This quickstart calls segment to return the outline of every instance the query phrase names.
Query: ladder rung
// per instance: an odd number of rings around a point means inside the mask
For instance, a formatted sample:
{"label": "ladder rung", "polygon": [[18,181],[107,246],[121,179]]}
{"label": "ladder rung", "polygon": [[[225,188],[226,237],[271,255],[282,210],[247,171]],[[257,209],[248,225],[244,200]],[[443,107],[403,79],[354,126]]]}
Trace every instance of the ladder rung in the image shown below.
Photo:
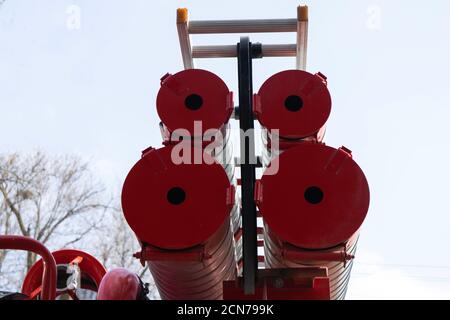
{"label": "ladder rung", "polygon": [[194,46],[192,52],[193,58],[232,58],[237,56],[237,49],[236,45],[211,45],[207,46]]}
{"label": "ladder rung", "polygon": [[259,33],[282,32],[297,32],[297,19],[254,19],[250,20],[220,20],[190,21],[188,24],[188,30],[189,34],[204,34],[227,33]]}
{"label": "ladder rung", "polygon": [[263,57],[295,57],[297,53],[297,45],[295,44],[283,44],[279,45],[262,45],[262,51]]}
{"label": "ladder rung", "polygon": [[[237,49],[236,45],[212,45],[210,46],[194,46],[192,52],[192,58],[232,58],[237,57]],[[262,44],[262,57],[295,57],[297,54],[297,44],[270,44],[266,45]]]}

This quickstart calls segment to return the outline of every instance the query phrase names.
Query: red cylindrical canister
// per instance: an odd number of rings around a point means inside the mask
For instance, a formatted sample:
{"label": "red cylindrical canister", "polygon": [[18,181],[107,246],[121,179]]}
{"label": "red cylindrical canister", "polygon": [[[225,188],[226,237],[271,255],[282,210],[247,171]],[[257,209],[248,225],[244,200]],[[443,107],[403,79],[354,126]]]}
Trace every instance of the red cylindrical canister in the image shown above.
{"label": "red cylindrical canister", "polygon": [[162,123],[162,128],[164,140],[172,140],[179,137],[188,138],[201,138],[213,136],[212,130],[226,130],[228,122],[234,109],[233,96],[224,82],[215,74],[205,70],[197,69],[189,69],[177,73],[173,75],[168,74],[161,79],[161,87],[157,96],[157,111]]}
{"label": "red cylindrical canister", "polygon": [[255,197],[264,220],[265,230],[265,254],[267,266],[271,268],[298,268],[316,266],[328,267],[328,276],[330,280],[330,295],[332,299],[344,299],[357,242],[358,232],[366,216],[369,205],[369,187],[363,172],[353,159],[349,150],[343,147],[338,150],[318,143],[305,142],[284,152],[271,162],[277,161],[278,172],[271,170],[271,174],[265,174],[257,184]]}
{"label": "red cylindrical canister", "polygon": [[160,127],[163,140],[165,145],[177,143],[181,140],[190,141],[198,146],[214,146],[210,149],[210,154],[216,158],[224,167],[231,180],[234,174],[234,165],[232,155],[232,147],[230,141],[229,120],[234,109],[233,95],[222,79],[213,73],[202,69],[188,69],[172,75],[167,73],[161,80],[161,87],[157,96],[157,111],[161,120]]}
{"label": "red cylindrical canister", "polygon": [[[187,144],[181,150],[182,144],[168,146],[157,150],[153,149],[144,152],[142,159],[133,167],[125,181],[122,194],[122,206],[126,220],[142,244],[142,250],[137,256],[143,262],[147,262],[162,299],[178,300],[203,299],[222,299],[222,281],[234,279],[236,275],[236,262],[234,250],[233,234],[230,224],[230,213],[234,205],[235,188],[231,184],[223,168],[201,149],[196,149]],[[199,151],[203,153],[201,162],[194,154]],[[180,163],[180,155],[184,160]]]}
{"label": "red cylindrical canister", "polygon": [[263,129],[263,143],[265,147],[263,158],[267,166],[267,160],[278,155],[279,151],[294,147],[300,142],[306,141],[321,142],[324,138],[326,122],[331,112],[332,101],[327,86],[326,78],[322,73],[314,74],[299,70],[287,70],[274,75],[264,82],[259,91],[254,97],[254,111]]}

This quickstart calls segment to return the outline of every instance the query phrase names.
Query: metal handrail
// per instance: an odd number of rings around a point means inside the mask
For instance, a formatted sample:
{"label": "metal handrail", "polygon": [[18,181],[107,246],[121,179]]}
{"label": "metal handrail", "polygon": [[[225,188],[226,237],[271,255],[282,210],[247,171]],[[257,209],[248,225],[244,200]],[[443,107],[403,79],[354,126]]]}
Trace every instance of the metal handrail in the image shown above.
{"label": "metal handrail", "polygon": [[44,270],[42,280],[42,289],[41,300],[54,300],[56,296],[57,268],[55,260],[50,251],[40,242],[28,237],[13,235],[0,235],[0,249],[17,250],[31,251],[41,256],[44,262]]}

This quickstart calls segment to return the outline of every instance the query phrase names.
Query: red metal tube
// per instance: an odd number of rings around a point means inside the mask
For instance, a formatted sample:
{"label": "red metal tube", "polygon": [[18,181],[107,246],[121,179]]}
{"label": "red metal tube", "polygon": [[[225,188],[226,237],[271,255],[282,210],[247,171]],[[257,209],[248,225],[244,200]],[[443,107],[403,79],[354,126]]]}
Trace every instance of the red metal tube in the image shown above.
{"label": "red metal tube", "polygon": [[42,276],[42,294],[41,296],[42,300],[54,300],[56,296],[56,286],[57,272],[55,259],[49,250],[41,243],[31,238],[22,236],[6,235],[2,235],[0,238],[0,249],[5,249],[31,251],[41,256],[44,262],[44,268]]}
{"label": "red metal tube", "polygon": [[[263,127],[266,128],[269,135],[274,135],[283,142],[279,146],[286,148],[294,142],[299,140],[321,142],[323,139],[325,131],[325,124],[330,114],[332,102],[330,94],[327,88],[327,84],[326,77],[320,73],[314,75],[304,71],[298,70],[287,70],[274,75],[264,82],[259,91],[254,97],[254,111],[256,116]],[[278,134],[273,131],[278,129]]]}
{"label": "red metal tube", "polygon": [[338,150],[321,144],[305,142],[284,152],[277,158],[279,169],[276,175],[265,174],[257,184],[255,197],[264,221],[265,228],[264,237],[266,267],[272,268],[327,267],[330,284],[330,299],[344,299],[356,248],[359,229],[367,214],[369,203],[369,188],[363,172],[353,160],[350,151],[344,147]]}
{"label": "red metal tube", "polygon": [[164,145],[176,145],[180,140],[190,141],[197,147],[213,146],[209,151],[212,156],[216,158],[218,162],[222,164],[231,181],[234,176],[234,164],[232,154],[232,146],[230,142],[230,127],[229,120],[234,109],[233,96],[222,79],[209,71],[198,69],[188,69],[172,75],[167,73],[161,80],[161,86],[156,100],[158,114],[161,120],[160,127]]}
{"label": "red metal tube", "polygon": [[331,112],[332,101],[328,90],[326,77],[322,73],[314,74],[299,70],[289,70],[278,73],[266,80],[254,98],[254,112],[263,128],[261,137],[264,147],[262,151],[262,164],[267,167],[272,159],[276,157],[285,150],[292,148],[303,142],[323,142],[326,130],[326,122]]}
{"label": "red metal tube", "polygon": [[330,300],[344,300],[353,264],[353,258],[356,252],[357,244],[357,234],[340,246],[333,248],[314,251],[302,249],[285,243],[270,231],[270,227],[266,226],[265,243],[265,250],[266,264],[271,268],[286,268],[299,269],[311,267],[323,267],[327,268],[330,287]]}
{"label": "red metal tube", "polygon": [[[67,266],[75,261],[82,272],[82,280],[80,284],[81,288],[93,291],[97,291],[101,281],[106,272],[105,267],[93,256],[83,251],[71,249],[63,249],[52,252],[52,256],[54,257],[57,267],[57,271],[60,266]],[[42,275],[44,268],[44,264],[42,259],[40,259],[32,266],[25,277],[22,287],[22,293],[31,296],[35,290],[42,285]],[[60,272],[57,276],[66,276]],[[83,279],[89,280],[86,283]],[[57,292],[58,297],[61,292]]]}
{"label": "red metal tube", "polygon": [[194,139],[205,140],[205,136],[210,138],[211,134],[211,130],[220,130],[225,137],[226,126],[234,109],[233,96],[223,81],[216,75],[208,71],[199,69],[189,69],[177,73],[173,75],[167,73],[161,80],[161,86],[156,100],[158,114],[162,122],[161,127],[164,141],[172,141],[171,136],[176,130],[180,130],[176,136],[181,136],[190,139]]}
{"label": "red metal tube", "polygon": [[[186,163],[174,164],[174,153],[179,146],[175,145],[145,152],[141,160],[132,168],[125,181],[122,193],[122,205],[125,217],[130,226],[136,234],[142,245],[142,251],[134,255],[144,263],[148,264],[162,299],[179,300],[207,299],[222,299],[222,281],[235,279],[236,273],[236,262],[234,250],[233,234],[230,224],[230,214],[235,204],[234,197],[235,189],[231,184],[222,166],[218,164],[207,154],[203,154],[204,162],[193,164]],[[194,158],[194,147],[183,152],[190,152]]]}
{"label": "red metal tube", "polygon": [[213,300],[222,299],[223,291],[223,282],[229,280],[234,280],[236,275],[236,269],[235,256],[232,235],[228,220],[216,234],[213,238],[209,239],[205,244],[198,248],[204,252],[200,259],[190,257],[188,252],[184,258],[184,252],[172,253],[173,258],[161,260],[157,258],[153,258],[154,260],[148,261],[150,269],[162,299],[169,300]]}

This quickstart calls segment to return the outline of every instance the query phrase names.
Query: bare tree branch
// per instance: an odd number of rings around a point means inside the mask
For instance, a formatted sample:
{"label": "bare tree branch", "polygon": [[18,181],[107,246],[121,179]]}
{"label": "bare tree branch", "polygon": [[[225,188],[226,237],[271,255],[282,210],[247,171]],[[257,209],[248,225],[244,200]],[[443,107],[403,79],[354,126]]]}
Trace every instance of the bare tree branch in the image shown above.
{"label": "bare tree branch", "polygon": [[[99,217],[109,208],[109,201],[105,201],[105,190],[101,184],[97,182],[89,168],[89,164],[74,156],[51,157],[39,151],[32,154],[0,154],[0,205],[2,217],[0,221],[0,227],[7,233],[13,230],[19,230],[22,235],[31,236],[47,245],[59,248],[62,244],[73,245],[97,228],[96,221],[100,221]],[[26,259],[26,269],[30,268],[37,258],[35,254],[28,253]],[[0,263],[4,261],[6,253],[2,252],[0,256]],[[90,216],[89,222],[79,219],[84,216]],[[59,230],[63,236],[52,238]],[[8,217],[7,221],[4,217]]]}
{"label": "bare tree branch", "polygon": [[[147,267],[142,267],[139,261],[133,258],[133,253],[139,250],[139,243],[123,217],[120,207],[116,202],[117,196],[105,196],[106,190],[95,178],[87,163],[74,156],[51,157],[42,152],[36,152],[30,155],[16,153],[7,155],[0,154],[0,231],[6,234],[18,232],[24,235],[30,235],[47,245],[52,250],[76,245],[98,257],[107,268],[124,267],[138,274],[145,282],[149,282],[150,296],[157,297],[157,292]],[[37,259],[36,255],[29,253],[16,260],[16,254],[5,260],[7,252],[0,250],[0,285],[16,280],[16,288],[23,277],[23,272],[19,274],[17,270],[27,271]],[[17,273],[17,278],[12,275]]]}
{"label": "bare tree branch", "polygon": [[22,219],[22,215],[9,198],[9,197],[5,189],[1,183],[0,185],[0,191],[2,194],[4,198],[4,200],[6,204],[16,217],[18,224],[23,235],[28,235],[27,230],[24,223]]}
{"label": "bare tree branch", "polygon": [[146,273],[146,271],[147,273],[149,268],[148,265],[146,265],[141,271],[139,274],[139,277],[142,278],[143,278]]}

